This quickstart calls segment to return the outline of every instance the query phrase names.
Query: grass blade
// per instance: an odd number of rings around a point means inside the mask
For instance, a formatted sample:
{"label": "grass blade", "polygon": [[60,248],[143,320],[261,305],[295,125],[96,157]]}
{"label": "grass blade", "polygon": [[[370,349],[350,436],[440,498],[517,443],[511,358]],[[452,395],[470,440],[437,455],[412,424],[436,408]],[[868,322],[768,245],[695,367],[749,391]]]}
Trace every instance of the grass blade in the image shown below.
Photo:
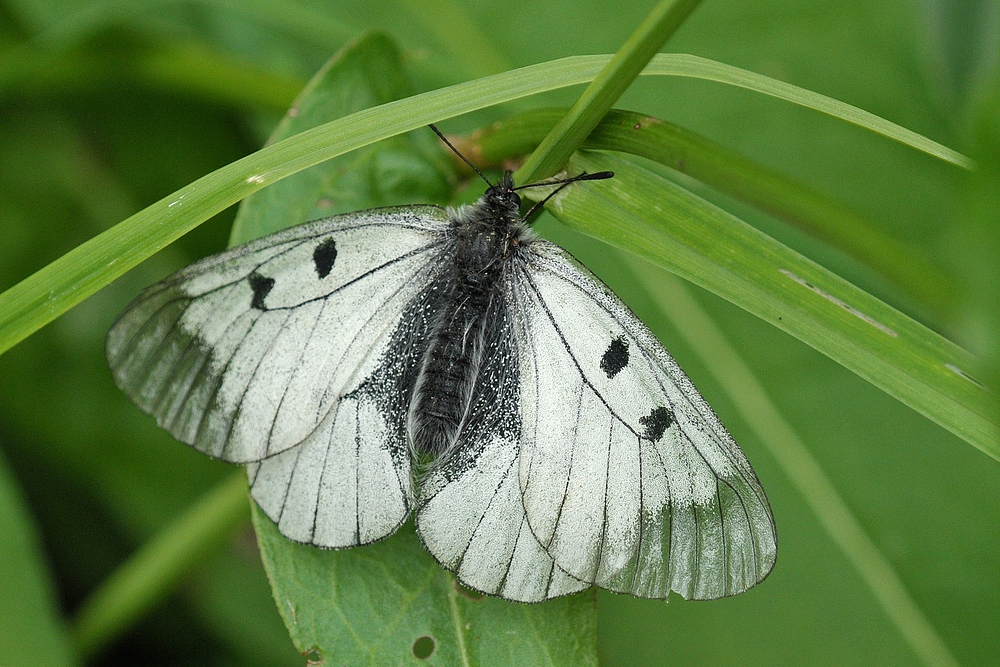
{"label": "grass blade", "polygon": [[759,74],[697,56],[685,54],[660,54],[642,74],[688,77],[714,81],[750,90],[790,102],[825,114],[858,126],[960,167],[970,169],[974,166],[973,161],[960,153],[913,131],[871,113],[821,94]]}
{"label": "grass blade", "polygon": [[[787,176],[763,166],[696,133],[663,120],[628,111],[611,110],[580,147],[625,152],[653,160],[691,176],[721,192],[773,214],[825,241],[878,271],[945,319],[952,314],[955,307],[956,281],[937,264],[916,249],[881,231],[877,224],[845,205]],[[490,164],[501,164],[506,158],[531,152],[565,113],[564,108],[534,110],[503,120],[463,142],[462,147]]]}

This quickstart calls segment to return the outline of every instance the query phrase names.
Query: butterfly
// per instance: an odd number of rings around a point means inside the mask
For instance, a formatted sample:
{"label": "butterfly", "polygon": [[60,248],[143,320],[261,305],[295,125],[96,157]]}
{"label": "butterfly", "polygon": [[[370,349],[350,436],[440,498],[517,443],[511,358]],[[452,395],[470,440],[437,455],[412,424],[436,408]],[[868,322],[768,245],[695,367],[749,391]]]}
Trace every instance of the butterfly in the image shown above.
{"label": "butterfly", "polygon": [[247,466],[251,496],[286,538],[324,548],[358,547],[388,537],[413,513],[417,532],[428,552],[469,588],[517,602],[537,602],[596,586],[641,597],[665,599],[672,590],[686,598],[709,599],[740,593],[768,576],[776,559],[776,535],[771,509],[751,465],[715,414],[656,338],[614,293],[563,249],[533,235],[520,211],[520,188],[606,179],[606,172],[515,188],[509,172],[473,205],[452,210],[424,204],[340,214],[292,227],[196,262],[140,293],[107,334],[106,353],[115,381],[134,403],[177,439],[213,457]]}

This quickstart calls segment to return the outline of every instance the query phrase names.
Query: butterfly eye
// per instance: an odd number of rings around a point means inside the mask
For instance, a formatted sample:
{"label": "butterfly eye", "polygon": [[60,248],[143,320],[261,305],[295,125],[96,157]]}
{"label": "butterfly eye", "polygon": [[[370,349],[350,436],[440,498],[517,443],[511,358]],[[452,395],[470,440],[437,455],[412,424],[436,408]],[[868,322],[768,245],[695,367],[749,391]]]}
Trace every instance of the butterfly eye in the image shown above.
{"label": "butterfly eye", "polygon": [[520,207],[521,203],[521,199],[517,193],[511,192],[511,196],[512,200],[517,207]]}

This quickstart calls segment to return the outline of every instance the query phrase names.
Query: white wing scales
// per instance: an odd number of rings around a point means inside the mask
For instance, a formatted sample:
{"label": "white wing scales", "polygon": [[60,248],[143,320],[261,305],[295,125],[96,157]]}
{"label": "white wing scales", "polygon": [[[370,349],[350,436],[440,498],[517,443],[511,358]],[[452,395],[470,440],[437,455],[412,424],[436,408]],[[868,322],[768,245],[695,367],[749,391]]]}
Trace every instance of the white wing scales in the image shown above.
{"label": "white wing scales", "polygon": [[409,455],[396,424],[387,423],[387,416],[380,408],[377,397],[367,392],[342,398],[304,442],[279,454],[247,466],[252,496],[262,509],[278,526],[281,533],[292,540],[327,548],[340,548],[368,544],[394,532],[409,514],[412,495]]}
{"label": "white wing scales", "polygon": [[592,584],[642,597],[665,598],[671,590],[691,599],[737,594],[764,578],[774,565],[776,540],[770,509],[752,468],[707,404],[648,330],[606,287],[554,245],[532,240],[503,281],[484,344],[487,348],[456,448],[422,472],[415,490],[406,418],[427,331],[440,303],[433,291],[437,273],[446,261],[448,214],[435,206],[363,211],[299,226],[196,263],[138,296],[108,334],[107,353],[118,386],[174,436],[213,456],[248,465],[252,496],[289,539],[333,549],[372,542],[394,532],[416,504],[416,528],[430,553],[469,587],[512,600],[535,602],[579,591]]}
{"label": "white wing scales", "polygon": [[750,465],[706,403],[648,330],[607,288],[550,243],[536,242],[511,296],[511,309],[518,314],[517,334],[524,428],[521,440],[520,479],[527,519],[538,541],[559,567],[577,579],[641,597],[666,597],[671,589],[688,598],[706,599],[739,593],[764,578],[774,564],[776,541],[769,505]]}
{"label": "white wing scales", "polygon": [[463,584],[476,590],[519,602],[536,602],[583,590],[591,585],[568,576],[539,545],[526,521],[518,479],[517,442],[496,437],[479,456],[472,466],[449,479],[452,470],[435,470],[425,479],[421,487],[417,517],[418,531],[426,547],[444,567],[454,572]]}

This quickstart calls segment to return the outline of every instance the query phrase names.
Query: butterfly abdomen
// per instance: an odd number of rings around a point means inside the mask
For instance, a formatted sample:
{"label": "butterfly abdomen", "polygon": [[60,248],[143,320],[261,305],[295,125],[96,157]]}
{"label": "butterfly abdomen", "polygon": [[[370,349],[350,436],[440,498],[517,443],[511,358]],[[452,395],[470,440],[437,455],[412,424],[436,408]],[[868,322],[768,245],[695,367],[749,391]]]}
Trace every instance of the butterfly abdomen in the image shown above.
{"label": "butterfly abdomen", "polygon": [[496,299],[499,284],[512,248],[509,232],[517,223],[517,199],[513,192],[493,188],[475,206],[459,211],[453,218],[453,263],[440,278],[437,291],[440,299],[430,331],[419,374],[415,383],[409,413],[409,432],[411,445],[417,454],[427,454],[436,459],[449,452],[458,435],[469,408],[482,360],[491,304]]}

